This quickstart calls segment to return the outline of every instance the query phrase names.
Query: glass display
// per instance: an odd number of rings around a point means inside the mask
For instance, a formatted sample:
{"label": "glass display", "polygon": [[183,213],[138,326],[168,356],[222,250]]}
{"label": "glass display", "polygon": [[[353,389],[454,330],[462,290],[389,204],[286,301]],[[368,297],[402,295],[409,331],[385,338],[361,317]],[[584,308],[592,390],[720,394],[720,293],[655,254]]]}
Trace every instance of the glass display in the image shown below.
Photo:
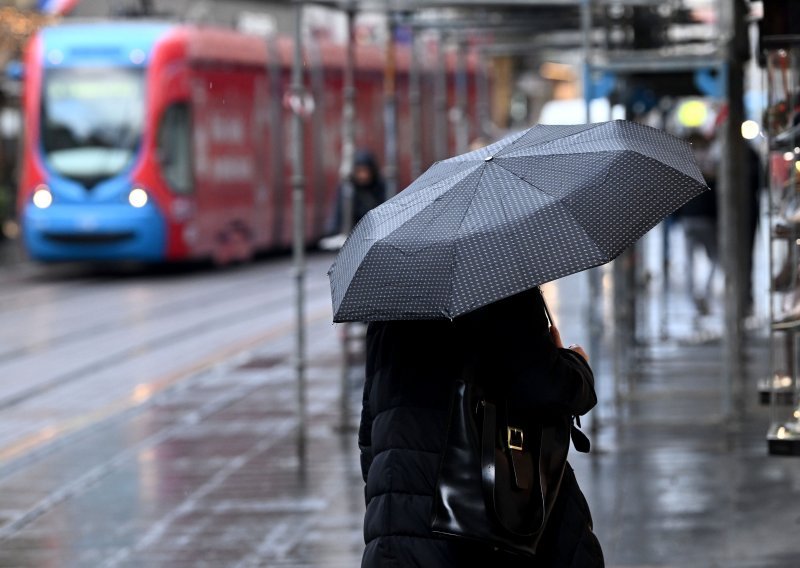
{"label": "glass display", "polygon": [[771,374],[760,383],[761,401],[770,404],[770,425],[767,437],[769,453],[779,455],[800,455],[800,403],[798,353],[800,346],[800,79],[800,49],[793,47],[785,49],[775,49],[768,52],[766,74],[768,99],[763,122],[768,143],[767,162],[769,189],[770,249],[771,280],[770,285],[771,351]]}

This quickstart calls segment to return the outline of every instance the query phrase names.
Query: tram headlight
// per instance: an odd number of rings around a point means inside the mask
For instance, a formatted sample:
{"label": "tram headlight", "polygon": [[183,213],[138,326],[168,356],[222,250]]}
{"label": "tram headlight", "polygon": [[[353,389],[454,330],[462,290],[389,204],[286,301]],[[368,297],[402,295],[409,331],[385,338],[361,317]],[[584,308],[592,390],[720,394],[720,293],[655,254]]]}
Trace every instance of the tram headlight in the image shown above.
{"label": "tram headlight", "polygon": [[42,185],[37,188],[34,192],[32,197],[32,201],[35,206],[40,209],[45,209],[49,207],[53,202],[53,198],[51,193],[48,187]]}
{"label": "tram headlight", "polygon": [[140,188],[135,188],[130,191],[128,196],[128,200],[131,206],[136,208],[140,208],[144,207],[147,203],[149,198],[147,193],[144,189]]}

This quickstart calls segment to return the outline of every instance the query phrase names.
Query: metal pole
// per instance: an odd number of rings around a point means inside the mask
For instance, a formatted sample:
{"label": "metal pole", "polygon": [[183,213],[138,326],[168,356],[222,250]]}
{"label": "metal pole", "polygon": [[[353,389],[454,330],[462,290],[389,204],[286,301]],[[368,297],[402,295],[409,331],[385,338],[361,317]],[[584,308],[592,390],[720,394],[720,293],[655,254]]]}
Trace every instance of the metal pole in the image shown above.
{"label": "metal pole", "polygon": [[396,110],[396,44],[395,40],[396,22],[395,14],[392,10],[388,10],[386,15],[387,19],[386,62],[384,69],[384,109],[385,161],[384,174],[386,186],[386,197],[392,197],[396,192],[396,174],[397,166],[396,161],[397,133]]}
{"label": "metal pole", "polygon": [[462,36],[457,40],[457,55],[455,79],[455,99],[456,112],[455,117],[456,153],[459,154],[466,152],[469,144],[469,129],[467,107],[467,61],[466,54],[467,46]]}
{"label": "metal pole", "polygon": [[[617,401],[632,393],[635,386],[634,381],[634,365],[636,353],[636,298],[637,244],[634,244],[621,253],[612,263],[614,335],[613,354],[615,373],[615,393]],[[630,109],[626,107],[626,119],[630,119]]]}
{"label": "metal pole", "polygon": [[[671,292],[671,264],[670,260],[671,250],[670,232],[674,222],[672,218],[668,217],[661,224],[662,239],[661,248],[661,267],[662,271],[661,292],[660,312],[659,319],[659,337],[661,341],[665,341],[669,339],[669,332],[668,321]],[[660,116],[659,127],[663,129],[666,122],[666,111],[662,109]]]}
{"label": "metal pole", "polygon": [[477,50],[478,60],[478,66],[476,75],[477,83],[477,105],[479,136],[491,133],[490,120],[490,108],[489,93],[488,66],[486,60],[486,52],[482,49]]}
{"label": "metal pole", "polygon": [[[586,314],[589,331],[589,352],[595,361],[600,361],[599,353],[601,337],[603,332],[602,327],[601,311],[602,301],[601,268],[595,268],[588,271],[588,276],[590,304]],[[585,123],[591,123],[591,117],[592,80],[591,73],[591,31],[592,21],[590,0],[583,0],[581,6],[582,47],[584,57],[584,87]],[[600,421],[600,403],[593,410],[590,432],[594,435],[598,433]]]}
{"label": "metal pole", "polygon": [[744,118],[743,87],[743,62],[747,52],[743,47],[743,36],[746,32],[743,3],[737,0],[727,5],[727,86],[728,118],[723,129],[723,154],[720,166],[719,221],[719,233],[720,255],[725,278],[724,303],[723,367],[725,383],[724,387],[723,412],[726,422],[730,423],[730,419],[744,412],[743,303],[743,254],[750,252],[745,250],[743,232],[740,228],[745,226],[743,201],[746,197],[744,184],[745,142],[739,130]]}
{"label": "metal pole", "polygon": [[659,337],[661,341],[669,340],[668,314],[670,298],[670,280],[671,276],[670,255],[670,234],[671,222],[667,219],[661,223],[662,241],[662,245],[661,250],[662,254],[661,263],[662,272],[661,293],[661,306],[659,320]]}
{"label": "metal pole", "polygon": [[583,90],[585,109],[585,121],[587,124],[591,122],[591,94],[592,89],[591,68],[591,45],[590,41],[591,29],[591,9],[590,0],[582,0],[581,5],[582,50],[584,57],[584,81]]}
{"label": "metal pole", "polygon": [[411,26],[411,54],[409,74],[409,95],[410,117],[411,159],[411,180],[415,179],[421,174],[422,166],[421,103],[421,75],[418,61],[419,51],[415,29]]}
{"label": "metal pole", "polygon": [[302,464],[305,458],[306,418],[305,337],[304,298],[305,247],[304,230],[305,202],[304,181],[304,144],[303,119],[301,112],[304,91],[303,77],[302,27],[303,5],[298,3],[295,7],[294,51],[291,86],[291,95],[297,102],[292,122],[292,174],[291,178],[293,198],[293,243],[294,275],[296,287],[296,330],[295,363],[297,382],[298,408],[299,417],[298,452]]}
{"label": "metal pole", "polygon": [[[355,197],[351,177],[353,163],[355,151],[355,47],[354,34],[355,10],[352,3],[346,6],[347,28],[347,46],[343,82],[342,137],[342,155],[340,167],[340,186],[342,190],[342,204],[341,233],[346,235],[351,232],[353,224],[354,202]],[[349,427],[350,412],[349,387],[350,383],[349,376],[351,363],[350,342],[350,336],[353,330],[351,324],[344,323],[341,330],[342,352],[340,391],[340,426],[342,431],[347,431]]]}
{"label": "metal pole", "polygon": [[438,69],[435,76],[434,111],[434,116],[435,158],[439,160],[447,158],[449,153],[448,148],[447,105],[447,68],[444,45],[445,41],[444,33],[440,33],[437,48],[437,65]]}
{"label": "metal pole", "polygon": [[340,221],[341,233],[346,235],[350,233],[353,223],[354,199],[354,192],[351,181],[351,174],[355,150],[355,89],[354,85],[355,59],[354,27],[355,11],[351,4],[346,8],[347,24],[347,55],[344,69],[343,86],[342,133],[342,155],[339,174],[342,191],[342,217]]}

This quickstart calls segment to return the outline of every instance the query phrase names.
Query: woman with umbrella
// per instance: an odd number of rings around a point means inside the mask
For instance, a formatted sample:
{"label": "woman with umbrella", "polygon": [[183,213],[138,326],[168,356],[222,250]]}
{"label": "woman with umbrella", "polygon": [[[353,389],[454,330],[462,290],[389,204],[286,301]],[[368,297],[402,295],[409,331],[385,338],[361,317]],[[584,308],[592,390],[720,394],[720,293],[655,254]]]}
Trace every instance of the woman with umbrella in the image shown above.
{"label": "woman with umbrella", "polygon": [[[367,504],[364,526],[366,546],[361,566],[525,566],[590,567],[603,565],[602,550],[593,534],[590,512],[567,461],[571,417],[587,413],[596,403],[593,375],[585,352],[577,345],[565,350],[538,288],[540,284],[610,261],[688,199],[707,189],[687,144],[662,132],[623,120],[590,125],[537,126],[479,150],[438,163],[396,197],[366,215],[345,244],[330,271],[335,321],[369,321],[366,379],[359,440]],[[588,443],[572,430],[576,450],[588,451]]]}
{"label": "woman with umbrella", "polygon": [[585,352],[577,345],[564,350],[557,328],[548,326],[543,300],[538,290],[529,290],[450,321],[395,321],[370,323],[367,338],[367,378],[359,437],[368,504],[364,527],[366,544],[362,567],[391,566],[453,567],[470,566],[528,566],[589,567],[603,565],[602,551],[592,531],[592,522],[588,507],[570,467],[566,469],[557,503],[552,511],[535,560],[494,549],[481,543],[433,537],[429,518],[446,434],[452,385],[462,374],[467,363],[475,376],[491,380],[498,391],[510,394],[523,410],[541,416],[551,414],[582,415],[596,404],[593,375]]}

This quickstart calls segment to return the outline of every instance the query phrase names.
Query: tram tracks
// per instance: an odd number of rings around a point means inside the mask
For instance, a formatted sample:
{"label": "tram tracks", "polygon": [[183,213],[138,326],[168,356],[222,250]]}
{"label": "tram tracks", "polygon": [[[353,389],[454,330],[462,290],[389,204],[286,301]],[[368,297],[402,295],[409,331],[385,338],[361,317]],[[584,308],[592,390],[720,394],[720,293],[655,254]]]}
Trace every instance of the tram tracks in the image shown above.
{"label": "tram tracks", "polygon": [[263,317],[258,311],[272,308],[286,303],[288,298],[283,297],[271,301],[249,306],[238,311],[230,313],[227,317],[210,319],[201,325],[193,325],[165,335],[153,338],[104,357],[73,371],[53,377],[45,382],[38,384],[10,397],[0,400],[0,410],[6,410],[55,389],[60,388],[80,380],[86,377],[114,367],[127,360],[144,356],[158,350],[168,349],[184,341],[188,330],[197,335],[210,330],[216,330],[227,325],[239,323],[246,319],[253,319]]}
{"label": "tram tracks", "polygon": [[[220,362],[280,334],[288,338],[294,325],[291,305],[294,294],[289,278],[274,278],[288,271],[289,262],[257,266],[245,274],[233,271],[228,279],[220,280],[193,279],[191,291],[177,299],[159,303],[158,291],[149,290],[142,308],[143,316],[127,321],[107,320],[69,331],[73,336],[62,342],[54,339],[26,345],[0,355],[0,373],[13,378],[0,391],[1,428],[5,434],[0,440],[0,471],[4,472],[10,464],[30,460],[37,460],[92,425],[127,412],[143,403],[142,393],[146,398],[207,370]],[[316,277],[306,285],[310,309],[319,320],[329,316],[327,279]],[[98,353],[89,353],[84,364],[75,356],[66,371],[54,370],[60,363],[59,355],[86,344],[98,344]],[[330,257],[312,257],[308,271],[322,276]],[[130,289],[120,288],[108,302],[123,302]],[[23,375],[29,361],[31,368],[53,372]],[[159,371],[157,380],[149,381],[141,373]],[[96,389],[110,390],[94,396]],[[124,333],[112,335],[124,326]]]}
{"label": "tram tracks", "polygon": [[[86,273],[86,269],[73,266],[37,266],[26,263],[15,264],[2,266],[0,272],[0,313],[7,313],[11,311],[23,309],[34,302],[53,302],[81,295],[83,287],[94,279]],[[54,298],[54,292],[59,294],[59,298]]]}
{"label": "tram tracks", "polygon": [[[169,349],[178,344],[194,340],[198,335],[255,319],[264,318],[269,311],[285,306],[291,299],[291,294],[282,294],[265,301],[249,304],[223,314],[199,321],[188,322],[167,333],[151,336],[113,352],[95,359],[84,365],[65,373],[57,374],[9,396],[0,398],[0,410],[6,410],[55,389],[60,388],[103,371],[116,367],[128,360],[145,356],[156,351]],[[308,294],[324,292],[325,284],[307,287]]]}
{"label": "tram tracks", "polygon": [[[138,456],[191,430],[204,421],[236,404],[244,401],[259,390],[286,383],[286,373],[276,369],[277,373],[256,381],[245,381],[234,385],[201,404],[199,408],[188,408],[167,424],[127,447],[99,460],[76,477],[65,481],[38,498],[34,503],[20,511],[0,525],[0,542],[11,538],[37,519],[59,505],[88,491],[102,480],[118,471]],[[254,456],[261,454],[281,441],[297,427],[296,417],[289,416],[282,419],[270,429],[270,435],[251,447],[239,457],[231,459],[205,482],[159,523],[141,540],[140,545],[156,539],[160,536],[159,527],[168,525],[189,510],[196,501],[215,488]],[[82,434],[89,435],[99,427],[108,428],[113,421],[131,421],[134,415],[147,409],[162,395],[163,391],[125,412],[118,412],[84,427]],[[0,489],[5,480],[30,464],[31,459],[23,459],[14,464],[7,465],[0,470]],[[327,314],[327,310],[317,310],[310,314],[310,321],[320,323]],[[286,336],[288,328],[277,328],[271,334],[271,341],[277,341]],[[180,379],[184,383],[189,383],[195,378],[200,376],[200,372],[190,372]],[[286,398],[285,404],[293,405],[293,392],[283,389],[281,396]],[[317,326],[310,339],[323,333],[330,333],[324,327]],[[48,453],[39,451],[35,458],[40,459]],[[53,445],[52,450],[63,448],[64,443]],[[127,557],[131,550],[121,550],[122,557]],[[232,370],[228,368],[219,371],[223,374]],[[326,403],[316,408],[326,408]]]}
{"label": "tram tracks", "polygon": [[[41,352],[52,345],[62,346],[86,341],[123,327],[132,328],[147,323],[170,318],[198,309],[198,305],[206,306],[223,298],[241,300],[248,296],[264,296],[273,293],[277,287],[274,283],[264,282],[264,272],[255,270],[245,275],[245,279],[217,280],[210,282],[213,288],[203,287],[190,292],[180,291],[182,297],[178,300],[168,299],[164,301],[157,299],[155,304],[146,307],[146,319],[142,319],[142,314],[118,319],[109,319],[104,316],[102,321],[93,324],[90,319],[88,324],[78,321],[76,326],[41,340],[28,340],[23,344],[4,349],[0,346],[0,364],[28,355]],[[108,310],[112,309],[118,298],[120,291],[112,291],[107,294],[110,298],[104,298]],[[162,297],[166,297],[175,290],[171,288],[160,292]],[[289,270],[288,263],[282,262],[279,269]],[[101,300],[97,300],[94,309],[102,308]],[[69,314],[62,314],[61,319],[69,319]],[[255,287],[260,282],[265,286]]]}

